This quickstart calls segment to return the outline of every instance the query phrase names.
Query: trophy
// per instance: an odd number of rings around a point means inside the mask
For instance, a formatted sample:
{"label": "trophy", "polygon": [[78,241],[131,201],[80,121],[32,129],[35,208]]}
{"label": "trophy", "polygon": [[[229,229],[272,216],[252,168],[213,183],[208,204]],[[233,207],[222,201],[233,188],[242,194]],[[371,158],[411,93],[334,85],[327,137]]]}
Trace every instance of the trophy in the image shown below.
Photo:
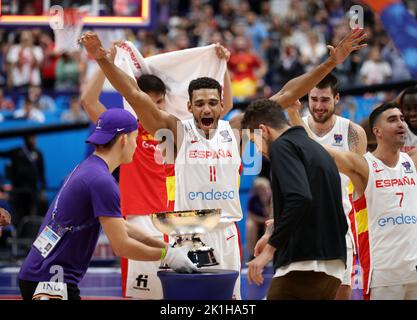
{"label": "trophy", "polygon": [[[204,267],[218,265],[218,264],[213,253],[214,250],[203,243],[200,238],[201,235],[215,228],[215,226],[220,222],[221,209],[205,209],[201,210],[177,211],[156,213],[151,215],[153,223],[158,230],[163,233],[175,237],[175,242],[172,247],[182,246],[187,243],[192,245],[192,249],[188,252],[188,256],[193,263],[198,267]],[[161,266],[161,268],[166,268],[168,267]]]}

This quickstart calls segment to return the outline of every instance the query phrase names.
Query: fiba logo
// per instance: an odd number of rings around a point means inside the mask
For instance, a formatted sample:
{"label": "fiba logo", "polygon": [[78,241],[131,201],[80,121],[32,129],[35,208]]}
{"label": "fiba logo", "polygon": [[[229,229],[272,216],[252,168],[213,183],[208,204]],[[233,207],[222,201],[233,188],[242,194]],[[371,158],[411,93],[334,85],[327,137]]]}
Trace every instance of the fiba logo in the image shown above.
{"label": "fiba logo", "polygon": [[140,273],[136,279],[136,287],[134,288],[141,290],[150,291],[150,289],[148,287],[148,275],[141,274]]}

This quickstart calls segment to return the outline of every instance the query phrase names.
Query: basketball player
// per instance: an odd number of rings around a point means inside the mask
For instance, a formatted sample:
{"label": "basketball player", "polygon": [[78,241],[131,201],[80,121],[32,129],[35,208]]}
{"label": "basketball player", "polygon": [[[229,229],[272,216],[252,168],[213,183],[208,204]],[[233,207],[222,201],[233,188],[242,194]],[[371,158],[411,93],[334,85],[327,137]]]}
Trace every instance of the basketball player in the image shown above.
{"label": "basketball player", "polygon": [[[354,196],[366,209],[357,212],[358,229],[362,229],[365,239],[359,244],[365,299],[379,300],[384,299],[417,299],[417,216],[415,210],[417,206],[417,152],[412,152],[411,156],[400,151],[406,140],[407,126],[403,116],[396,103],[386,103],[376,108],[371,114],[369,118],[370,125],[377,141],[377,148],[373,153],[369,152],[362,156],[352,152],[337,151],[326,147],[327,151],[333,156],[340,171],[350,178],[354,187]],[[299,117],[298,123],[303,123]]]}
{"label": "basketball player", "polygon": [[[190,82],[188,89],[189,95],[188,110],[193,114],[193,119],[182,121],[158,109],[145,93],[139,90],[135,81],[109,61],[99,39],[95,33],[87,32],[79,39],[87,51],[97,62],[113,86],[123,95],[139,116],[144,127],[153,135],[160,129],[168,129],[172,134],[171,140],[175,145],[175,159],[176,185],[175,210],[204,209],[222,208],[222,214],[220,223],[215,230],[205,235],[201,240],[213,248],[220,268],[231,269],[240,271],[240,261],[238,233],[235,223],[241,219],[242,215],[239,198],[239,170],[241,162],[237,141],[228,122],[219,119],[224,106],[221,97],[221,88],[218,82],[210,78],[199,78]],[[363,30],[355,30],[345,37],[336,48],[329,47],[331,57],[312,71],[289,82],[273,98],[285,107],[304,95],[339,63],[343,62],[352,51],[360,48],[359,44],[364,38]],[[238,278],[234,293],[235,298],[240,299],[240,283]]]}
{"label": "basketball player", "polygon": [[399,96],[397,100],[400,109],[404,116],[405,120],[407,124],[407,131],[405,143],[401,150],[403,152],[409,152],[412,150],[417,148],[417,88],[415,85],[404,90]]}
{"label": "basketball player", "polygon": [[23,299],[31,300],[35,291],[39,298],[55,297],[56,280],[67,287],[60,297],[64,299],[79,300],[80,296],[78,285],[86,273],[102,227],[116,255],[132,259],[151,261],[163,260],[175,270],[191,272],[197,269],[188,258],[186,251],[178,248],[168,248],[165,243],[153,238],[121,218],[118,186],[111,173],[122,163],[131,162],[136,147],[137,129],[137,119],[127,111],[120,109],[112,109],[102,113],[97,122],[95,130],[86,141],[95,145],[95,152],[75,168],[66,180],[49,209],[35,241],[19,272],[18,279]]}
{"label": "basketball player", "polygon": [[[336,150],[351,151],[361,155],[366,154],[367,140],[366,135],[363,128],[347,119],[340,117],[335,114],[335,105],[339,102],[340,98],[338,90],[338,80],[334,75],[329,74],[314,88],[310,91],[308,99],[310,115],[302,119],[311,130],[313,139],[322,144],[335,148]],[[352,204],[349,198],[349,187],[350,181],[347,176],[341,174],[343,205],[349,226],[349,230],[346,236],[347,246],[347,268],[341,285],[336,296],[337,301],[341,299],[346,300],[350,299],[351,291],[351,277],[355,243],[353,235],[349,216],[354,214]],[[291,108],[289,114],[291,120]]]}
{"label": "basketball player", "polygon": [[[139,121],[138,128],[139,132],[137,140],[137,148],[131,163],[121,165],[119,183],[121,199],[121,211],[128,221],[154,237],[163,241],[163,235],[154,226],[149,215],[153,213],[171,210],[167,205],[170,197],[167,193],[167,187],[171,179],[176,177],[166,174],[170,169],[169,164],[163,165],[162,158],[158,142],[143,127]],[[157,275],[161,262],[148,262],[122,259],[122,293],[124,297],[133,297],[143,299],[163,299],[161,284]],[[106,78],[100,68],[84,88],[81,101],[91,120],[95,122],[100,114],[106,110],[99,100],[99,96]],[[162,80],[153,75],[142,75],[137,81],[139,88],[148,95],[160,110],[165,110],[165,100],[166,88]],[[227,113],[232,108],[232,101],[230,91],[230,77],[227,70],[224,77],[225,85],[225,95],[226,107],[223,114]],[[219,59],[227,59],[230,54],[223,46],[217,45],[215,49]],[[114,62],[115,47],[110,48],[110,59]],[[146,278],[146,282],[138,280]]]}

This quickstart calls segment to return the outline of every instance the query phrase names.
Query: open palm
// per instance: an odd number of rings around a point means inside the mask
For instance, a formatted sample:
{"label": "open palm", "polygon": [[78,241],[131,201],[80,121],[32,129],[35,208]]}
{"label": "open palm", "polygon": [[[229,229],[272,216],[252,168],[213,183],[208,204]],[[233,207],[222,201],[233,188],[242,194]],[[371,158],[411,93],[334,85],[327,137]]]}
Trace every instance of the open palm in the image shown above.
{"label": "open palm", "polygon": [[335,49],[333,46],[328,46],[330,56],[333,61],[337,64],[343,63],[343,61],[352,53],[350,52],[356,51],[368,45],[366,43],[360,44],[366,37],[365,31],[362,29],[352,29],[337,45]]}

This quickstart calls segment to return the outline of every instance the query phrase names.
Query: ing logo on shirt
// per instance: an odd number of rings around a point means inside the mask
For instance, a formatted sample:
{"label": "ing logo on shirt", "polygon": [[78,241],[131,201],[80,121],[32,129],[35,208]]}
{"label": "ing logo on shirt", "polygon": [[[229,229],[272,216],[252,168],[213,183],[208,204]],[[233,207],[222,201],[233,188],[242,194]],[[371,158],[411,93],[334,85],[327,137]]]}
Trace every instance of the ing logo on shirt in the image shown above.
{"label": "ing logo on shirt", "polygon": [[407,162],[403,162],[402,164],[405,169],[405,173],[413,173],[413,170],[411,169],[411,165],[409,161],[405,161]]}
{"label": "ing logo on shirt", "polygon": [[331,145],[336,146],[343,146],[343,135],[341,134],[334,134],[334,143]]}

